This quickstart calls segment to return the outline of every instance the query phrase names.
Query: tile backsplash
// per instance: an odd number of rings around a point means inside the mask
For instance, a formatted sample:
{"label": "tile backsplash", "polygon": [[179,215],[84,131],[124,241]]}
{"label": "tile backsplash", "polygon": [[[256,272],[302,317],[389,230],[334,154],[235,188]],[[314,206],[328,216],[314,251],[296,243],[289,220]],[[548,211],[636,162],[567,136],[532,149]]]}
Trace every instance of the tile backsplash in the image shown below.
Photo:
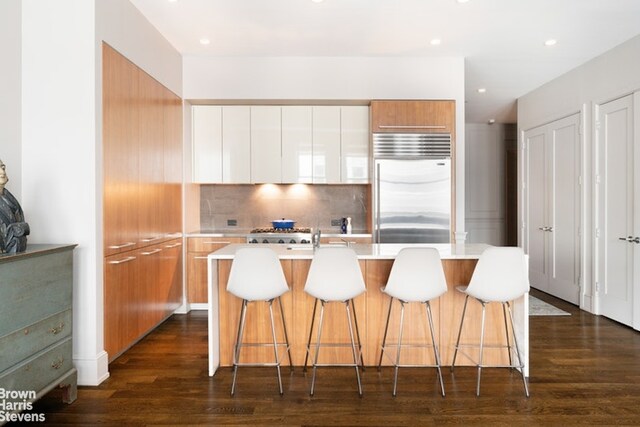
{"label": "tile backsplash", "polygon": [[[340,233],[340,226],[331,226],[331,220],[346,217],[352,217],[353,234],[367,232],[367,220],[370,202],[369,195],[370,189],[368,185],[312,185],[302,184],[220,185],[200,185],[200,227],[202,232],[213,231],[225,232],[236,231],[244,232],[257,227],[270,227],[272,220],[284,218],[296,220],[296,227],[306,227],[319,228],[327,232]],[[227,225],[235,220],[236,226]]]}

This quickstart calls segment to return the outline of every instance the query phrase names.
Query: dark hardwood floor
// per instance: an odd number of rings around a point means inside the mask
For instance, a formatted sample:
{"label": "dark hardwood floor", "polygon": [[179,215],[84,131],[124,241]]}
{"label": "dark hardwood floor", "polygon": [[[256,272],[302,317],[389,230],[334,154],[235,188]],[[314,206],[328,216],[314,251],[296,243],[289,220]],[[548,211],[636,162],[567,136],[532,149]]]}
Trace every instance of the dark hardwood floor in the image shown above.
{"label": "dark hardwood floor", "polygon": [[34,405],[33,413],[45,413],[47,423],[59,425],[143,425],[194,424],[217,425],[225,424],[262,425],[428,425],[433,424],[534,425],[640,425],[640,333],[602,317],[596,317],[543,293],[532,291],[534,295],[570,312],[572,316],[530,317],[531,353],[530,398],[525,398],[520,377],[517,373],[502,369],[486,369],[483,373],[481,396],[475,397],[476,370],[471,368],[457,368],[453,375],[448,368],[443,370],[447,397],[439,395],[435,371],[431,368],[400,369],[398,397],[391,397],[393,373],[390,367],[379,372],[369,367],[363,374],[364,398],[358,397],[353,369],[346,368],[319,368],[315,396],[309,397],[310,373],[305,375],[299,367],[290,375],[288,368],[283,370],[284,396],[278,394],[274,368],[240,368],[235,398],[230,396],[231,370],[224,367],[211,378],[207,376],[207,337],[205,312],[193,312],[188,315],[175,315],[137,345],[110,365],[111,377],[98,387],[81,387],[76,402],[71,405],[62,404],[57,391],[53,391]]}

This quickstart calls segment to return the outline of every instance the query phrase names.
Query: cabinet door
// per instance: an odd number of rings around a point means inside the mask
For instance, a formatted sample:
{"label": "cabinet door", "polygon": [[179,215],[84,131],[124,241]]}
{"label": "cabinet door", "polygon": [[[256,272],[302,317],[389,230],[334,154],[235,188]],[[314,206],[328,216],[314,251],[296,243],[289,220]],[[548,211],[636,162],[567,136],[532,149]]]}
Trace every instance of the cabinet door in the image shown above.
{"label": "cabinet door", "polygon": [[277,106],[253,106],[251,109],[251,179],[253,183],[281,183],[281,107]]}
{"label": "cabinet door", "polygon": [[251,182],[251,115],[249,106],[222,106],[222,180],[225,183],[240,184],[247,184]]}
{"label": "cabinet door", "polygon": [[340,171],[341,167],[340,161],[341,143],[340,106],[317,106],[313,108],[313,183],[341,183]]}
{"label": "cabinet door", "polygon": [[139,145],[138,140],[138,127],[139,115],[136,102],[139,89],[138,68],[105,44],[103,50],[103,154],[104,176],[104,247],[105,255],[110,255],[134,248],[138,241],[138,203],[139,199],[138,174]]}
{"label": "cabinet door", "polygon": [[164,89],[164,169],[163,200],[160,206],[164,207],[161,211],[162,219],[162,231],[166,234],[172,234],[179,233],[182,228],[182,118],[182,102],[180,98],[167,89]]}
{"label": "cabinet door", "polygon": [[312,108],[307,106],[284,106],[282,112],[282,183],[312,183]]}
{"label": "cabinet door", "polygon": [[409,100],[397,101],[371,101],[371,116],[372,133],[396,133],[400,132],[413,133],[454,133],[455,123],[455,101],[443,100]]}
{"label": "cabinet door", "polygon": [[222,107],[218,106],[192,106],[193,133],[193,149],[193,181],[204,183],[222,183]]}
{"label": "cabinet door", "polygon": [[136,298],[138,274],[138,258],[136,250],[124,254],[116,255],[105,258],[104,305],[104,345],[110,361],[112,360],[128,347],[138,336],[138,323]]}
{"label": "cabinet door", "polygon": [[346,183],[356,183],[360,184],[369,182],[369,106],[342,106],[341,111],[341,182]]}
{"label": "cabinet door", "polygon": [[181,239],[176,239],[165,243],[162,254],[161,261],[161,271],[160,275],[161,279],[158,294],[159,308],[161,312],[160,318],[163,319],[172,314],[180,305],[182,301],[182,243]]}
{"label": "cabinet door", "polygon": [[140,250],[139,275],[139,281],[133,285],[137,288],[137,296],[135,300],[137,307],[136,313],[138,317],[138,336],[145,334],[155,326],[161,319],[162,312],[160,306],[159,288],[161,288],[161,262],[163,254],[163,247],[159,245],[153,245]]}

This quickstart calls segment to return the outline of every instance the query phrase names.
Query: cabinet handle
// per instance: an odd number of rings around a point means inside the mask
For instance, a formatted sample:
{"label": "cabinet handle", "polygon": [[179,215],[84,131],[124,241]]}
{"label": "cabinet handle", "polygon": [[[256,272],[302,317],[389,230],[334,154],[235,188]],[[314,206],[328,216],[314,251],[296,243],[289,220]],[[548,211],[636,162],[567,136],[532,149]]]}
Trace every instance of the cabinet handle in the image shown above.
{"label": "cabinet handle", "polygon": [[165,248],[167,248],[168,249],[177,247],[182,246],[182,243],[176,243],[174,244],[165,246]]}
{"label": "cabinet handle", "polygon": [[61,359],[58,359],[53,362],[52,361],[51,367],[57,370],[57,369],[61,368],[64,363],[64,358],[59,358]]}
{"label": "cabinet handle", "polygon": [[61,332],[64,328],[65,325],[62,321],[59,325],[50,329],[49,332],[53,334],[54,335],[56,335]]}
{"label": "cabinet handle", "polygon": [[636,243],[640,244],[640,237],[637,237],[629,236],[627,237],[619,237],[618,240],[626,241],[630,243]]}
{"label": "cabinet handle", "polygon": [[206,241],[201,243],[205,244],[229,244],[232,242],[228,241]]}
{"label": "cabinet handle", "polygon": [[548,227],[538,227],[538,230],[543,231],[547,231],[546,228]]}
{"label": "cabinet handle", "polygon": [[144,256],[148,256],[156,254],[162,251],[163,250],[159,248],[148,252],[142,252],[140,253]]}
{"label": "cabinet handle", "polygon": [[127,247],[133,246],[136,244],[133,242],[126,242],[126,243],[118,245],[113,245],[107,247],[110,249],[119,249]]}
{"label": "cabinet handle", "polygon": [[633,242],[637,244],[640,244],[640,237],[635,237],[635,238],[631,240]]}
{"label": "cabinet handle", "polygon": [[164,236],[154,236],[156,237],[147,238],[140,240],[145,243],[146,243],[161,239]]}
{"label": "cabinet handle", "polygon": [[385,129],[446,129],[446,126],[442,125],[379,125],[378,128]]}
{"label": "cabinet handle", "polygon": [[195,256],[194,259],[208,259],[208,257],[206,256]]}
{"label": "cabinet handle", "polygon": [[112,264],[114,265],[126,263],[136,259],[136,257],[132,256],[130,256],[126,258],[120,260],[108,261],[108,264]]}

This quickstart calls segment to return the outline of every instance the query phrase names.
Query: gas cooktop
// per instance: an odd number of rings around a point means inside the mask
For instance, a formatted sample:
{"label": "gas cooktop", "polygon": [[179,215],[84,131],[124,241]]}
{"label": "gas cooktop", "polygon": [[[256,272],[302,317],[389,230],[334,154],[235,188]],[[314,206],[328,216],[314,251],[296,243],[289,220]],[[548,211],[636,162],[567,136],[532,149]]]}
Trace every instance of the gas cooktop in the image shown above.
{"label": "gas cooktop", "polygon": [[311,228],[292,227],[294,228],[282,228],[264,227],[261,228],[256,228],[250,231],[252,234],[261,233],[287,233],[285,234],[292,233],[311,233]]}
{"label": "gas cooktop", "polygon": [[278,229],[270,227],[266,227],[264,228],[257,228],[251,231],[251,233],[246,236],[247,240],[247,243],[255,243],[296,244],[300,243],[305,244],[311,243],[311,228],[302,228]]}

